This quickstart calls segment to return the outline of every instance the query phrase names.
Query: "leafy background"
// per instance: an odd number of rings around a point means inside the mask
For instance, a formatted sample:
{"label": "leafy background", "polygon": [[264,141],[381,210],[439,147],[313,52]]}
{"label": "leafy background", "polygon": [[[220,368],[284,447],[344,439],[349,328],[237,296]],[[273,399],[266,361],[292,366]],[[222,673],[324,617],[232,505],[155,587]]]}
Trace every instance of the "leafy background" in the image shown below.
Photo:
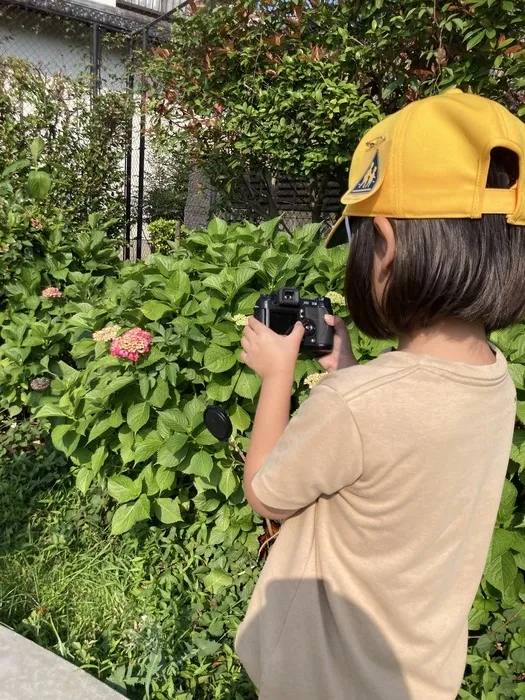
{"label": "leafy background", "polygon": [[[243,316],[250,313],[260,292],[295,282],[308,295],[341,292],[345,249],[324,250],[315,224],[306,226],[289,235],[279,231],[275,220],[256,226],[214,220],[206,231],[187,232],[170,255],[156,254],[141,262],[122,264],[100,216],[92,215],[78,226],[78,240],[71,242],[52,203],[53,175],[43,205],[31,195],[30,179],[43,144],[36,142],[26,163],[4,172],[0,185],[6,196],[0,209],[0,232],[6,237],[14,224],[30,246],[44,246],[45,252],[17,273],[5,289],[1,315],[0,376],[2,380],[0,450],[0,495],[3,538],[0,547],[0,620],[83,667],[135,698],[251,698],[255,695],[232,650],[233,638],[275,529],[254,515],[244,499],[241,484],[243,454],[247,446],[260,380],[238,362]],[[525,463],[525,325],[519,325],[492,336],[507,356],[518,391],[518,416],[508,475],[486,570],[470,616],[471,642],[461,698],[517,698],[525,693],[525,556],[523,478]],[[152,333],[152,349],[135,363],[111,356],[108,342],[95,342],[91,333],[116,323],[124,329],[138,326]],[[226,407],[235,428],[228,444],[218,443],[203,427],[203,409],[213,402]],[[349,324],[355,351],[362,363],[374,358],[386,345],[363,337]],[[300,358],[293,387],[300,402],[308,394],[307,377],[320,370],[315,360]],[[60,288],[60,298],[42,298],[41,291],[50,285]],[[41,227],[35,230],[24,210],[40,213]],[[49,380],[49,387],[35,392],[29,384],[36,378]]]}

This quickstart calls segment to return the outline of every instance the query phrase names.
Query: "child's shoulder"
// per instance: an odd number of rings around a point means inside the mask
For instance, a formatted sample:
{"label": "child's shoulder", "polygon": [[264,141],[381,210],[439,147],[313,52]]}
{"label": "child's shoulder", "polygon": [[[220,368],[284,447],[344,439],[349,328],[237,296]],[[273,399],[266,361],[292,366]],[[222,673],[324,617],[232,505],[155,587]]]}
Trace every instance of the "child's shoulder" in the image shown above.
{"label": "child's shoulder", "polygon": [[419,369],[419,362],[413,357],[408,357],[405,353],[388,352],[382,354],[377,358],[365,364],[361,364],[337,371],[332,373],[322,381],[322,385],[334,389],[348,401],[363,394],[384,388],[391,383],[401,380]]}

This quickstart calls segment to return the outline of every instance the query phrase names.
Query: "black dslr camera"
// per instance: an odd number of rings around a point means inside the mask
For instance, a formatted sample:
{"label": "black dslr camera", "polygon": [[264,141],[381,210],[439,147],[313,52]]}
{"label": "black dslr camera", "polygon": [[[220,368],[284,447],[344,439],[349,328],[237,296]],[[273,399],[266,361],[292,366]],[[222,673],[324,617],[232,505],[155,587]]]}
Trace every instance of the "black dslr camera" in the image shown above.
{"label": "black dslr camera", "polygon": [[332,351],[334,331],[324,320],[324,314],[332,314],[332,307],[329,299],[322,297],[315,299],[301,299],[298,289],[286,287],[266,295],[261,295],[254,309],[254,317],[278,334],[286,335],[291,332],[296,322],[300,321],[306,330],[302,341],[301,348],[315,355],[321,355]]}

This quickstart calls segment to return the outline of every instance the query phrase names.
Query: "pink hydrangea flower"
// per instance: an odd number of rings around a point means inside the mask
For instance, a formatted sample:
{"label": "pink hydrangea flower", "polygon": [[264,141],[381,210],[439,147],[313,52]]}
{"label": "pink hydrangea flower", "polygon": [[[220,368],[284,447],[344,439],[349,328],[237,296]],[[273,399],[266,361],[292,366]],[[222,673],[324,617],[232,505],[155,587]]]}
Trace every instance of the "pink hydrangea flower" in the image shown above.
{"label": "pink hydrangea flower", "polygon": [[151,347],[152,339],[152,334],[138,327],[126,331],[126,332],[120,336],[112,340],[110,350],[111,355],[124,358],[134,362],[138,360],[140,355],[148,353]]}
{"label": "pink hydrangea flower", "polygon": [[43,391],[48,388],[50,384],[50,379],[43,377],[38,377],[30,381],[30,388],[34,391]]}
{"label": "pink hydrangea flower", "polygon": [[106,326],[106,327],[98,331],[93,332],[92,337],[96,342],[112,340],[116,338],[121,327],[116,324]]}
{"label": "pink hydrangea flower", "polygon": [[60,290],[56,287],[49,287],[44,289],[41,293],[41,297],[46,298],[58,298],[62,296],[62,294]]}

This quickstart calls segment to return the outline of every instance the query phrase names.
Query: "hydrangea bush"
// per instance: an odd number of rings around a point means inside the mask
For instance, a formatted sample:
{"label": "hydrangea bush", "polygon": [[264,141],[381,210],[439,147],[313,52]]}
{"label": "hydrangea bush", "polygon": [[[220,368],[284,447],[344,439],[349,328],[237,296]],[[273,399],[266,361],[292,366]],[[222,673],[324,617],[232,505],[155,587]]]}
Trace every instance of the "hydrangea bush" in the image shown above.
{"label": "hydrangea bush", "polygon": [[[241,484],[243,459],[256,404],[259,379],[239,362],[241,333],[260,293],[285,285],[296,285],[304,295],[330,295],[336,314],[345,315],[342,293],[346,249],[325,250],[319,242],[317,226],[305,226],[290,236],[279,231],[277,220],[254,226],[213,221],[207,231],[191,232],[172,256],[154,255],[144,262],[121,264],[99,216],[91,215],[73,241],[64,235],[60,214],[42,216],[36,200],[31,201],[31,218],[40,220],[41,229],[20,213],[17,202],[0,210],[0,241],[13,234],[13,221],[24,236],[42,233],[43,256],[18,269],[4,287],[3,309],[0,313],[0,379],[3,388],[0,406],[9,416],[38,417],[52,444],[66,456],[79,488],[87,498],[102,500],[113,534],[153,527],[166,533],[166,538],[199,547],[200,566],[194,573],[218,599],[245,606],[252,585],[258,556],[268,550],[265,541],[274,529],[262,526],[245,502]],[[461,698],[490,700],[525,697],[525,554],[523,485],[525,481],[525,328],[524,324],[492,335],[510,361],[510,371],[518,389],[517,422],[508,475],[485,573],[470,616],[471,640],[468,667]],[[203,426],[203,409],[214,402],[224,406],[235,430],[229,443],[218,443]],[[294,389],[300,401],[323,375],[317,361],[302,356],[296,368]],[[359,360],[368,361],[389,345],[364,338],[350,325],[354,349]]]}

